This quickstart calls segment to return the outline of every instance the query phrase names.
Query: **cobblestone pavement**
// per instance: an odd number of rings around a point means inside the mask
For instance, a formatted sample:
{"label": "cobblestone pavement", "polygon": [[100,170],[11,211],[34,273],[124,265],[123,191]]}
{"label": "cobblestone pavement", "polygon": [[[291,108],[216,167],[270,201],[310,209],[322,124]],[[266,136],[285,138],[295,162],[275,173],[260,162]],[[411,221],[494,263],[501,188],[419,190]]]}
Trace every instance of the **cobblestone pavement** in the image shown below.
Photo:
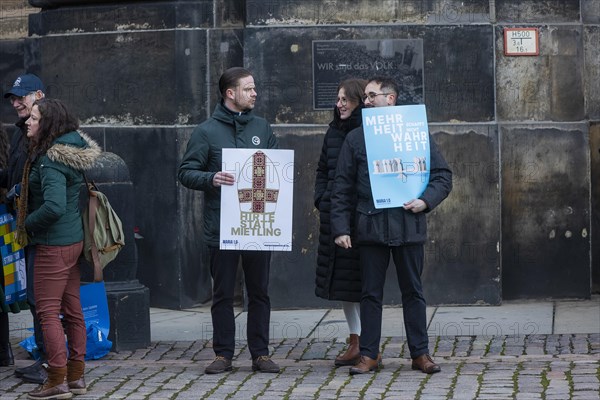
{"label": "cobblestone pavement", "polygon": [[[314,339],[283,339],[272,343],[272,357],[283,368],[279,374],[252,373],[250,357],[245,342],[239,342],[233,372],[216,375],[204,375],[204,368],[214,357],[210,341],[153,342],[149,348],[130,352],[111,353],[104,359],[87,362],[86,373],[89,392],[75,399],[372,399],[561,399],[600,400],[600,334],[578,334],[574,335],[474,336],[430,337],[434,358],[442,367],[442,373],[430,375],[411,370],[405,338],[387,337],[382,340],[384,368],[373,374],[350,376],[347,367],[333,368],[333,359],[345,349],[345,342],[340,339],[325,341]],[[13,367],[0,368],[0,392],[2,400],[26,398],[26,393],[36,386],[23,383],[13,375]],[[18,366],[28,365],[27,354],[20,348],[14,352]]]}

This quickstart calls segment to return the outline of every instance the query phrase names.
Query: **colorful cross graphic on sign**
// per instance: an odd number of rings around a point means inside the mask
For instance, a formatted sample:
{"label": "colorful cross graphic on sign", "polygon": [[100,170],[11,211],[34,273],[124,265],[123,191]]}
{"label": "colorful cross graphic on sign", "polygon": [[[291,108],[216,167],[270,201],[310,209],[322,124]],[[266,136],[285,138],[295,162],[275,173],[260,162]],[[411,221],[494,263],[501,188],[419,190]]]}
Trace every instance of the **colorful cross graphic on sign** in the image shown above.
{"label": "colorful cross graphic on sign", "polygon": [[279,189],[270,189],[266,188],[266,156],[262,151],[258,151],[253,155],[252,178],[252,189],[239,189],[238,194],[239,202],[242,203],[252,202],[252,212],[259,213],[265,213],[265,203],[277,203]]}

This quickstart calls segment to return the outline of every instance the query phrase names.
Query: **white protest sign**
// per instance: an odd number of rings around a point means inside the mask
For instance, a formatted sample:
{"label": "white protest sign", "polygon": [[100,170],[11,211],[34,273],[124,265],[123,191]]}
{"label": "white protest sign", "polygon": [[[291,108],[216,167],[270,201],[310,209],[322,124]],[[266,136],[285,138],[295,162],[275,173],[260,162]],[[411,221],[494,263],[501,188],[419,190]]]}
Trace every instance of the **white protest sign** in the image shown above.
{"label": "white protest sign", "polygon": [[222,154],[222,171],[235,175],[235,185],[221,187],[220,250],[288,251],[292,251],[292,222],[293,200],[294,150],[264,149],[230,149],[224,148]]}

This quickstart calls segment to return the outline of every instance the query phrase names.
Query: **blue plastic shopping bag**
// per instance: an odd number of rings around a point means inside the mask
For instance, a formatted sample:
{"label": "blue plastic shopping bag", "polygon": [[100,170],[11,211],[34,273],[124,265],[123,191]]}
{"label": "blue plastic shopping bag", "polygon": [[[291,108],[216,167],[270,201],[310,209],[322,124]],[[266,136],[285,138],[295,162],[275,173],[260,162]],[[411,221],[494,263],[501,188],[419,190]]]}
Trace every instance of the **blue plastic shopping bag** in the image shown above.
{"label": "blue plastic shopping bag", "polygon": [[104,281],[85,284],[80,287],[81,304],[87,331],[86,359],[98,359],[103,357],[109,352],[112,347],[112,342],[107,339],[110,328],[110,321]]}
{"label": "blue plastic shopping bag", "polygon": [[[112,347],[112,342],[107,339],[110,328],[110,322],[104,282],[98,282],[94,283],[84,284],[80,287],[80,292],[81,304],[86,327],[87,342],[86,347],[86,360],[97,359],[104,357],[109,352]],[[20,345],[36,360],[40,358],[40,353],[33,336],[31,336],[22,341]]]}

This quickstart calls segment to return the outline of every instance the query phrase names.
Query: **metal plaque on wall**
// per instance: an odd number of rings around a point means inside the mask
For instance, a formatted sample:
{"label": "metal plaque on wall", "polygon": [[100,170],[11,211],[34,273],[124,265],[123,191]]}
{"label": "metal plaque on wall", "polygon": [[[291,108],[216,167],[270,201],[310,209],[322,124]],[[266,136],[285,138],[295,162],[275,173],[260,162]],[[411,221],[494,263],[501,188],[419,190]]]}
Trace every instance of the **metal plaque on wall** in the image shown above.
{"label": "metal plaque on wall", "polygon": [[313,106],[315,110],[328,110],[334,107],[337,96],[337,86],[342,80],[350,78],[358,78],[367,79],[377,76],[388,76],[394,78],[400,86],[397,105],[424,104],[423,62],[424,58],[422,39],[380,39],[378,40],[318,40],[312,42],[313,58]]}

